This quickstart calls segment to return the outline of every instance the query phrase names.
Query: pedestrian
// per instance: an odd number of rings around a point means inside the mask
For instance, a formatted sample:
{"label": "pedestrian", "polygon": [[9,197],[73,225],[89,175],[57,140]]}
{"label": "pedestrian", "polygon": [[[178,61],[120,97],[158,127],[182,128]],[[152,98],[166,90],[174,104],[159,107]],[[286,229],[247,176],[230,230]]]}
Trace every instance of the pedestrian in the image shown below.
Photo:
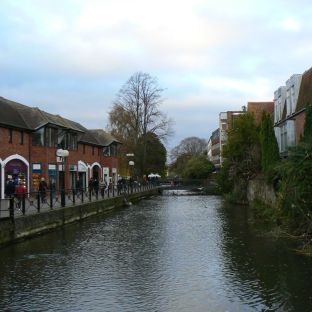
{"label": "pedestrian", "polygon": [[88,188],[89,194],[92,194],[93,192],[93,178],[90,178],[88,182]]}
{"label": "pedestrian", "polygon": [[103,178],[99,181],[99,185],[101,196],[104,197],[105,187],[105,180],[104,182]]}
{"label": "pedestrian", "polygon": [[39,190],[41,201],[41,203],[45,203],[46,201],[46,195],[48,187],[44,177],[42,177],[40,182],[39,185]]}
{"label": "pedestrian", "polygon": [[22,181],[21,180],[17,186],[16,186],[15,190],[15,194],[17,201],[16,206],[17,208],[21,208],[21,204],[22,200],[25,195],[26,191],[26,187],[24,186]]}
{"label": "pedestrian", "polygon": [[11,198],[14,195],[15,191],[15,186],[13,181],[12,178],[8,178],[5,186],[5,195],[7,198]]}
{"label": "pedestrian", "polygon": [[93,181],[93,189],[96,195],[97,193],[98,195],[99,187],[99,182],[97,178],[94,178]]}

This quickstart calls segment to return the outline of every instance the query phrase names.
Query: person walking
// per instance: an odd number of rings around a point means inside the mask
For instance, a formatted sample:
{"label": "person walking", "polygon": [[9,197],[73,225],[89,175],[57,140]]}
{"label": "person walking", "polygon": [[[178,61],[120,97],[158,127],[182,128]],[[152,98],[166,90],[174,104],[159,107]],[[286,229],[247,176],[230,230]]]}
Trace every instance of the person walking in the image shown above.
{"label": "person walking", "polygon": [[15,191],[15,186],[13,181],[12,178],[8,178],[8,179],[5,186],[5,196],[8,198],[10,198],[14,195]]}
{"label": "person walking", "polygon": [[26,193],[26,188],[23,184],[21,180],[17,186],[16,185],[15,191],[15,195],[17,200],[16,207],[20,209],[21,208],[21,204],[22,200]]}
{"label": "person walking", "polygon": [[100,194],[101,192],[102,199],[104,197],[105,187],[105,183],[103,179],[103,177],[99,182]]}
{"label": "person walking", "polygon": [[46,201],[46,195],[48,187],[44,177],[42,177],[40,182],[39,185],[39,190],[41,201],[41,203],[45,203]]}

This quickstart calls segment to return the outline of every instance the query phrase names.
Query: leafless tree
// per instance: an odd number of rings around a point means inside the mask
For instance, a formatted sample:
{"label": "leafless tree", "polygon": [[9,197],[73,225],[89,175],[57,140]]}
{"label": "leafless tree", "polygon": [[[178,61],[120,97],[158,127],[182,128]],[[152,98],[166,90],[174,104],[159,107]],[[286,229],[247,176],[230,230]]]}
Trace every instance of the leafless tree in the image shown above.
{"label": "leafless tree", "polygon": [[171,150],[170,157],[172,161],[174,161],[180,156],[184,155],[191,156],[195,156],[203,154],[206,151],[207,147],[207,140],[196,137],[189,137],[184,139],[178,144],[178,145]]}
{"label": "leafless tree", "polygon": [[160,111],[159,107],[163,100],[162,96],[163,90],[158,84],[157,79],[152,77],[147,73],[137,72],[130,77],[129,79],[119,91],[117,97],[109,114],[109,127],[113,134],[126,143],[130,144],[134,149],[139,141],[139,138],[143,145],[143,164],[142,173],[144,173],[146,153],[146,137],[148,133],[153,133],[157,135],[159,139],[164,140],[173,133],[172,128],[172,120],[167,117],[164,113]]}

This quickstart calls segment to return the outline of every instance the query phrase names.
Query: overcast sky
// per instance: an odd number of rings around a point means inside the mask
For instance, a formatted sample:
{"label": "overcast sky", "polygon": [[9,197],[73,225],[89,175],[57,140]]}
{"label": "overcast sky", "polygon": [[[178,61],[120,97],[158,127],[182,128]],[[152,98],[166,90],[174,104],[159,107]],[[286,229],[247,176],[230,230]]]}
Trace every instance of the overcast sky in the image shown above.
{"label": "overcast sky", "polygon": [[273,92],[293,74],[302,73],[312,66],[312,0],[213,0],[27,0],[0,0],[0,96],[77,121],[89,128],[106,128],[107,117],[118,90],[134,72],[143,71],[158,79],[160,86],[164,88],[162,110],[174,120],[175,133],[166,146],[171,149],[185,137],[194,136],[207,139],[218,126],[218,115],[220,111],[238,110],[249,101],[265,101],[273,99]]}

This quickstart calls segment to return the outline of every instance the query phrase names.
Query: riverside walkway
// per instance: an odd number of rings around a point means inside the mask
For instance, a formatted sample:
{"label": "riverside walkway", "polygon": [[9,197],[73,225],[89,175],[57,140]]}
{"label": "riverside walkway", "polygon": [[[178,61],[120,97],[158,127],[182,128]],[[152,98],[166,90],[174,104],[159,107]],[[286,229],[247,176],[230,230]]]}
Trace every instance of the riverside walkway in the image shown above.
{"label": "riverside walkway", "polygon": [[43,198],[39,191],[26,193],[20,199],[16,196],[10,197],[12,198],[1,199],[0,214],[0,220],[9,218],[13,220],[22,216],[36,214],[41,212],[45,212],[59,208],[70,207],[77,205],[100,201],[119,196],[124,196],[125,205],[128,201],[127,197],[130,195],[151,189],[157,186],[151,183],[147,183],[145,184],[132,184],[134,185],[127,184],[120,187],[115,186],[102,191],[98,190],[94,190],[92,191],[88,189],[75,190],[71,189],[61,191],[57,190],[48,190]]}

